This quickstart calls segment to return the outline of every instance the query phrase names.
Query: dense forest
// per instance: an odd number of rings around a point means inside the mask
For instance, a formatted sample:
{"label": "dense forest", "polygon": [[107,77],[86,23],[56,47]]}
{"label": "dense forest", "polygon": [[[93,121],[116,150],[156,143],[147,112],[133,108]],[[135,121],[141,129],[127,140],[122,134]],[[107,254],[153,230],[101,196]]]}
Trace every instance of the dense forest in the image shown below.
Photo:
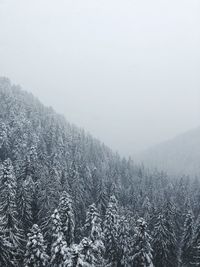
{"label": "dense forest", "polygon": [[80,129],[68,123],[63,116],[56,114],[52,108],[45,107],[33,96],[14,85],[6,78],[0,78],[0,266],[51,267],[121,267],[157,267],[200,266],[200,185],[199,178],[191,179],[187,176],[176,177],[168,176],[165,172],[150,171],[144,167],[137,165],[130,159],[125,159],[114,153],[102,143]]}

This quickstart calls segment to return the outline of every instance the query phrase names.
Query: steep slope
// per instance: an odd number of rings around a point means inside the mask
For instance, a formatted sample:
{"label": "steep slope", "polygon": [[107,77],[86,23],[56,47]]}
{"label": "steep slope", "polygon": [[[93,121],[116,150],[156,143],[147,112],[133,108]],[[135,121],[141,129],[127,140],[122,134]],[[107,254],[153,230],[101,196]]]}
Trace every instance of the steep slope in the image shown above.
{"label": "steep slope", "polygon": [[146,165],[167,171],[168,173],[175,174],[199,175],[200,171],[200,127],[197,128],[180,135],[173,139],[166,142],[160,144],[144,152],[139,155],[139,159],[143,161]]}
{"label": "steep slope", "polygon": [[[138,167],[130,160],[122,159],[99,141],[93,138],[82,130],[68,123],[65,118],[55,113],[52,108],[46,108],[36,99],[16,86],[12,85],[8,79],[1,77],[0,82],[0,253],[0,266],[16,267],[29,266],[67,266],[76,267],[77,263],[81,266],[145,266],[153,266],[152,260],[156,267],[167,266],[176,267],[179,261],[179,242],[182,238],[182,229],[186,214],[192,209],[196,218],[200,215],[199,202],[200,183],[198,179],[191,181],[185,177],[172,179],[162,172],[149,172],[143,167]],[[193,247],[197,248],[200,241],[197,237]],[[194,235],[199,237],[199,228]],[[198,260],[197,265],[200,261],[195,257],[192,262]],[[188,261],[188,257],[184,257],[183,261]],[[165,257],[161,257],[164,249]]]}
{"label": "steep slope", "polygon": [[27,176],[31,176],[34,184],[39,184],[39,189],[38,204],[40,212],[44,215],[39,217],[45,217],[52,212],[57,204],[60,195],[60,191],[65,190],[70,191],[80,212],[80,216],[82,221],[85,207],[94,202],[98,202],[102,209],[105,209],[106,201],[110,194],[108,191],[118,190],[122,187],[126,187],[130,185],[130,181],[138,177],[138,170],[131,161],[121,160],[119,156],[113,152],[99,141],[93,138],[82,130],[68,123],[63,116],[56,114],[52,108],[44,107],[36,98],[24,91],[19,87],[14,85],[6,78],[0,78],[0,163],[9,158],[12,160],[17,178],[25,180]]}

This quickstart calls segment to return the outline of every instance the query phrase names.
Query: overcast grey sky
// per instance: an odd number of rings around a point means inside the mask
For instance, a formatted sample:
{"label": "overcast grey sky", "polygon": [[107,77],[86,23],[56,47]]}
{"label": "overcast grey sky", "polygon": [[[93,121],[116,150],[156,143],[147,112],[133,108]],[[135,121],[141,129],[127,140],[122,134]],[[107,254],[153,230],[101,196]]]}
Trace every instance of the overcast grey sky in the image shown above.
{"label": "overcast grey sky", "polygon": [[23,88],[35,94],[44,104],[53,106],[58,113],[63,113],[69,121],[83,127],[111,147],[124,155],[132,154],[159,142],[163,141],[200,124],[200,0],[68,0],[0,0],[0,74],[9,77],[14,83],[21,84]]}

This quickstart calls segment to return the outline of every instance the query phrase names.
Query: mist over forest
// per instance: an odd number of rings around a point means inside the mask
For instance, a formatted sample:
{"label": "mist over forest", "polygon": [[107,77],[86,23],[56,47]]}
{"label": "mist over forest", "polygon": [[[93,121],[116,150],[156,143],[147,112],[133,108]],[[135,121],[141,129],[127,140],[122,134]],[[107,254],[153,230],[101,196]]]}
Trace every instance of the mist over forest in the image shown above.
{"label": "mist over forest", "polygon": [[200,49],[200,4],[198,0],[153,1],[86,0],[68,1],[42,0],[0,0],[0,267],[191,267],[200,266],[200,99]]}

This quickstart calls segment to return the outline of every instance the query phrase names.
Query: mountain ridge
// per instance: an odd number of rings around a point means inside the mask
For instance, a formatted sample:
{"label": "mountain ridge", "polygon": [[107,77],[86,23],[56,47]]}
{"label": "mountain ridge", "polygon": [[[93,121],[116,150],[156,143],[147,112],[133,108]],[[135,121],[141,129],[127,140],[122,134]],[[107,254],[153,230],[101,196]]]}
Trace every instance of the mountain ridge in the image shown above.
{"label": "mountain ridge", "polygon": [[140,153],[136,157],[137,161],[142,162],[149,167],[161,169],[168,172],[169,174],[184,175],[182,174],[188,175],[192,175],[194,176],[199,174],[200,170],[200,161],[197,160],[200,158],[200,150],[198,149],[200,146],[200,125],[194,128],[178,135],[168,140],[158,144]]}

